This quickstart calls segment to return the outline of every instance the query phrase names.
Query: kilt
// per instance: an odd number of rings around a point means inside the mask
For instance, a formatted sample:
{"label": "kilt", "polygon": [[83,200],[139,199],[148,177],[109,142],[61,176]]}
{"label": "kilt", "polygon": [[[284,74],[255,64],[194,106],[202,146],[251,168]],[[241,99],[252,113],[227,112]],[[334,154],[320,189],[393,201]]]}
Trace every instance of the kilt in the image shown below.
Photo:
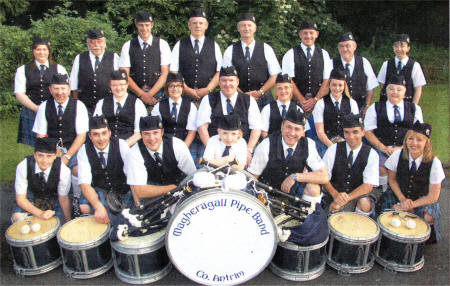
{"label": "kilt", "polygon": [[198,169],[202,168],[202,165],[198,164],[199,160],[202,158],[205,148],[205,147],[201,142],[200,140],[193,140],[193,141],[189,149],[190,152],[195,164],[196,168]]}
{"label": "kilt", "polygon": [[36,113],[24,106],[22,106],[22,110],[20,116],[19,122],[18,133],[17,143],[20,143],[34,147],[36,139],[36,134],[32,130],[34,124]]}
{"label": "kilt", "polygon": [[373,149],[376,151],[379,156],[379,167],[384,167],[385,161],[387,160],[388,156],[386,154],[379,150],[375,148]]}

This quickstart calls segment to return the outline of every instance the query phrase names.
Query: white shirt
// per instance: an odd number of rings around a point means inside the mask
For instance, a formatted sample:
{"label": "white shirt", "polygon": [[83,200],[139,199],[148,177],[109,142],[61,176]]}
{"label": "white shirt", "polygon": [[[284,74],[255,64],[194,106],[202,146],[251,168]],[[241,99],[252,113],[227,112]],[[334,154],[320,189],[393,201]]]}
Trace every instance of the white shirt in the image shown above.
{"label": "white shirt", "polygon": [[[171,72],[178,72],[179,70],[179,57],[180,45],[180,41],[178,41],[175,45],[173,49],[171,54],[170,69]],[[220,71],[220,69],[222,65],[222,55],[221,50],[219,46],[216,42],[214,42],[215,50],[215,57],[217,65],[216,67],[216,71]],[[198,44],[199,46],[199,53],[201,53],[203,45],[205,40],[205,36],[202,36],[199,40]],[[191,35],[190,34],[190,38],[192,46],[193,48],[195,45],[195,38]]]}
{"label": "white shirt", "polygon": [[[79,64],[79,59],[80,55],[78,54],[75,58],[73,63],[71,72],[70,79],[71,90],[77,90],[78,88],[78,84]],[[119,67],[119,60],[120,60],[119,56],[115,53],[114,52],[113,65],[113,69],[118,71]],[[89,53],[89,57],[91,62],[92,70],[95,71],[95,56],[90,50]],[[101,62],[103,58],[104,54],[104,53],[99,56],[99,61]],[[109,73],[107,76],[109,77]]]}
{"label": "white shirt", "polygon": [[[369,61],[364,57],[362,57],[363,66],[364,74],[366,75],[367,79],[366,86],[366,90],[369,91],[379,86],[377,78]],[[355,65],[355,57],[353,57],[351,61],[348,63],[349,65],[350,77],[354,74],[353,73]],[[347,63],[342,57],[340,57],[344,70]],[[332,68],[334,68],[334,65],[332,60],[331,63]]]}
{"label": "white shirt", "polygon": [[[14,93],[26,93],[26,82],[25,69],[25,65],[21,65],[16,71],[14,85]],[[57,63],[56,69],[59,74],[63,74],[67,75],[67,73],[66,69],[62,66],[58,64]],[[36,67],[40,70],[40,63],[39,63],[35,60]],[[49,63],[48,61],[44,64],[48,70],[49,67]]]}
{"label": "white shirt", "polygon": [[[279,63],[272,47],[265,43],[263,43],[264,51],[264,56],[267,63],[268,71],[271,76],[280,73],[281,69]],[[223,62],[222,66],[227,67],[232,66],[233,44],[227,47],[224,53]],[[255,39],[248,45],[250,54],[250,58],[252,57],[255,45]],[[247,46],[242,40],[241,42],[242,50],[245,56],[245,51]]]}
{"label": "white shirt", "polygon": [[[221,158],[226,146],[220,139],[219,135],[214,135],[208,139],[208,140],[203,156],[204,159],[209,160],[219,158]],[[229,155],[235,155],[237,160],[241,163],[245,163],[247,159],[247,143],[244,138],[240,138],[236,143],[232,145],[229,151]]]}
{"label": "white shirt", "polygon": [[[167,42],[164,40],[160,38],[160,64],[161,66],[165,66],[170,64],[171,51],[169,46]],[[123,46],[121,52],[119,66],[122,67],[129,68],[131,67],[129,51],[130,45],[130,41],[127,41]],[[153,36],[151,35],[147,41],[149,48],[151,45],[153,40]],[[141,47],[142,49],[144,41],[140,38],[142,37],[138,36],[138,40]]]}
{"label": "white shirt", "polygon": [[[294,49],[292,48],[283,56],[282,63],[282,72],[283,74],[287,74],[291,77],[295,77],[295,70],[294,53]],[[323,49],[322,48],[323,60],[324,64],[323,71],[323,80],[328,79],[330,74],[332,65],[332,61],[327,51]],[[306,57],[307,53],[307,47],[302,43],[301,42],[301,47]],[[315,45],[314,44],[311,48],[311,56],[315,55],[314,54],[315,49]]]}
{"label": "white shirt", "polygon": [[[268,132],[268,131],[270,127],[270,119],[271,109],[270,104],[266,104],[263,108],[261,112],[262,124],[261,131],[263,131]],[[283,107],[282,108],[283,103],[277,99],[277,105],[281,116],[282,113]],[[285,103],[286,107],[286,113],[288,112],[291,101]],[[305,131],[311,130],[308,122],[307,121],[305,127]],[[304,113],[304,112],[301,107],[297,105],[297,109]]]}
{"label": "white shirt", "polygon": [[[430,184],[440,184],[445,178],[445,174],[442,165],[441,161],[436,157],[434,157],[431,167],[429,180]],[[397,168],[400,156],[402,150],[396,150],[385,162],[385,167],[390,170],[397,172]],[[415,160],[416,164],[416,169],[417,171],[423,159],[423,155]],[[413,158],[409,154],[409,167],[410,169],[412,164]]]}
{"label": "white shirt", "polygon": [[[312,114],[313,114],[314,122],[316,123],[320,123],[324,122],[323,117],[325,106],[324,100],[323,98],[318,101],[314,107]],[[354,99],[350,98],[350,103],[351,113],[355,114],[355,115],[359,114],[359,110],[357,102]],[[330,97],[332,102],[333,106],[335,106],[335,102],[338,102],[339,108],[341,107],[342,95],[340,99],[336,101],[333,96],[330,93],[328,96]]]}
{"label": "white shirt", "polygon": [[[21,195],[27,194],[28,185],[27,174],[27,159],[23,159],[18,165],[16,169],[15,184],[15,193]],[[61,162],[61,166],[57,191],[58,189],[58,195],[65,196],[69,193],[71,185],[71,170],[65,165]],[[44,177],[47,182],[52,167],[51,167],[44,171]],[[40,168],[36,162],[35,165],[35,174],[43,171]]]}
{"label": "white shirt", "polygon": [[[190,106],[190,110],[188,115],[187,122],[185,129],[187,130],[191,130],[196,131],[197,129],[196,123],[197,115],[197,109],[193,103],[191,101]],[[151,112],[152,117],[153,116],[159,116],[162,120],[162,118],[159,107],[160,107],[160,103],[158,102],[153,108]],[[184,97],[180,97],[178,101],[176,106],[177,112],[177,116],[176,120],[178,120],[178,116],[180,112],[181,105]],[[169,96],[169,111],[171,111],[173,106],[172,104],[174,101]]]}
{"label": "white shirt", "polygon": [[[81,184],[92,184],[92,176],[91,167],[88,156],[86,150],[86,146],[84,143],[79,150],[77,154],[78,168],[78,182],[81,186]],[[127,172],[127,163],[128,153],[130,148],[124,140],[119,139],[119,145],[120,155],[124,164],[123,169],[126,176]],[[95,151],[96,149],[97,157],[99,152],[104,152],[103,156],[104,156],[106,162],[108,162],[108,158],[110,146],[109,143],[104,150],[100,150],[94,146]]]}
{"label": "white shirt", "polygon": [[[256,147],[254,155],[251,163],[247,170],[251,173],[258,176],[262,174],[262,173],[266,167],[269,160],[270,142],[269,138],[266,138]],[[317,151],[315,142],[306,137],[308,146],[308,155],[306,163],[313,171],[317,171],[325,167],[325,166]],[[288,155],[287,148],[292,148],[295,152],[296,145],[291,147],[286,144],[282,138],[282,143],[284,151],[284,156]]]}
{"label": "white shirt", "polygon": [[[250,103],[248,111],[248,119],[249,129],[254,130],[261,130],[261,115],[257,104],[254,98],[250,96]],[[204,96],[201,101],[197,115],[197,128],[207,123],[211,123],[211,107],[209,101],[209,96]],[[220,90],[220,98],[222,106],[223,113],[224,115],[228,114],[226,107],[227,106],[226,99],[227,99]],[[236,92],[230,99],[233,109],[236,103],[238,92]]]}
{"label": "white shirt", "polygon": [[[426,85],[426,82],[424,74],[420,65],[417,61],[413,64],[413,65],[411,73],[411,77],[413,85],[413,87],[423,86]],[[385,84],[386,80],[386,76],[387,68],[388,61],[385,61],[382,66],[379,72],[377,80],[382,84]],[[405,58],[401,60],[402,64],[402,69],[407,63],[409,59],[409,57],[405,57]],[[395,65],[395,69],[398,65],[399,59],[396,57],[394,57]]]}
{"label": "white shirt", "polygon": [[[378,186],[379,182],[379,157],[376,151],[372,148],[371,148],[367,162],[367,164],[364,170],[362,175],[364,184],[369,184],[374,186]],[[323,160],[328,170],[329,176],[330,174],[330,181],[332,177],[332,172],[334,165],[336,157],[337,144],[332,144],[326,151],[324,155]],[[361,149],[362,144],[353,151],[353,163],[354,163]],[[346,142],[346,155],[348,158],[351,148]]]}
{"label": "white shirt", "polygon": [[[75,119],[75,129],[77,135],[85,133],[89,131],[89,119],[87,110],[84,104],[80,100],[76,100],[77,107]],[[38,134],[42,135],[46,135],[48,130],[48,125],[45,113],[47,101],[44,101],[39,105],[32,131]],[[63,112],[66,109],[69,99],[69,98],[62,104]],[[58,103],[54,100],[56,112],[58,110]]]}
{"label": "white shirt", "polygon": [[[127,184],[132,185],[147,185],[147,170],[144,163],[144,160],[140,152],[139,145],[135,144],[130,150],[128,158]],[[178,163],[177,166],[184,174],[189,175],[197,171],[189,150],[185,143],[181,140],[175,137],[172,137],[173,143],[174,154],[176,159]],[[161,159],[163,159],[163,141],[157,151]],[[146,148],[150,155],[154,158],[154,152]]]}
{"label": "white shirt", "polygon": [[[135,112],[134,129],[134,133],[139,133],[140,131],[139,125],[140,119],[141,117],[145,117],[149,115],[146,108],[142,101],[138,98],[136,98],[135,105]],[[123,108],[126,102],[127,96],[128,98],[128,93],[119,101],[117,101],[115,96],[113,96],[113,102],[114,114],[116,113],[117,107],[117,103],[120,103],[122,107]],[[103,105],[104,99],[102,99],[97,102],[94,113],[95,116],[102,115],[103,113],[102,109]]]}
{"label": "white shirt", "polygon": [[[364,126],[366,131],[370,131],[377,128],[377,114],[375,108],[375,103],[368,108],[364,120]],[[393,123],[395,118],[394,115],[394,105],[387,99],[386,104],[387,115],[389,122]],[[415,104],[415,111],[414,118],[413,122],[418,121],[423,123],[423,115],[420,106]],[[398,105],[401,118],[404,119],[404,101],[401,101]]]}

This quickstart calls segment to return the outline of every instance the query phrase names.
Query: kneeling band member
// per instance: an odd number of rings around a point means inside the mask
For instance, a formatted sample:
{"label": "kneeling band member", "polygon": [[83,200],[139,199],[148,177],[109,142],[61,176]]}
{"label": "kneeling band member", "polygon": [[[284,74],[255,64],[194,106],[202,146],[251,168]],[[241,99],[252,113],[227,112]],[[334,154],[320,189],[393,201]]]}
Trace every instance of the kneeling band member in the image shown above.
{"label": "kneeling band member", "polygon": [[156,116],[148,116],[140,118],[140,127],[142,139],[138,141],[136,145],[131,148],[128,159],[128,170],[127,182],[131,187],[134,193],[138,199],[149,198],[168,193],[177,186],[185,176],[195,172],[196,168],[188,148],[182,140],[170,135],[164,135],[164,129],[160,117]]}
{"label": "kneeling band member", "polygon": [[63,217],[67,221],[71,220],[70,209],[70,203],[68,195],[71,184],[71,171],[67,166],[61,163],[61,159],[56,157],[57,149],[57,140],[53,138],[38,138],[35,144],[35,148],[33,156],[27,156],[16,168],[15,186],[16,202],[12,214],[11,220],[13,223],[23,219],[28,213],[45,220],[57,215],[62,221]]}
{"label": "kneeling band member", "polygon": [[108,122],[104,116],[93,116],[89,122],[89,131],[88,135],[90,139],[80,149],[77,156],[78,164],[79,182],[82,192],[82,196],[80,200],[80,208],[82,213],[87,214],[91,213],[91,206],[94,210],[94,215],[96,220],[100,223],[109,223],[110,210],[106,206],[106,197],[109,192],[115,192],[122,201],[128,207],[132,205],[132,198],[129,186],[126,183],[126,160],[129,150],[129,148],[125,140],[111,137],[111,131],[108,126]]}
{"label": "kneeling band member", "polygon": [[330,182],[324,185],[326,191],[322,203],[323,208],[332,212],[343,210],[354,211],[366,215],[370,215],[374,214],[375,200],[375,196],[369,195],[372,191],[374,186],[378,186],[379,176],[378,162],[379,158],[375,150],[361,142],[365,134],[362,120],[360,115],[349,114],[343,117],[343,126],[345,142],[341,142],[330,146],[324,155],[323,159],[331,177]]}
{"label": "kneeling band member", "polygon": [[[275,133],[270,135],[260,143],[256,149],[251,164],[247,170],[262,182],[282,190],[284,192],[292,194],[310,201],[315,201],[319,203],[321,195],[319,188],[312,188],[304,189],[304,184],[299,183],[324,184],[328,182],[328,174],[324,164],[317,152],[314,141],[305,137],[305,128],[306,120],[303,114],[299,110],[293,109],[288,111],[281,127],[281,133]],[[305,168],[311,172],[304,172]],[[307,192],[314,189],[313,193]]]}

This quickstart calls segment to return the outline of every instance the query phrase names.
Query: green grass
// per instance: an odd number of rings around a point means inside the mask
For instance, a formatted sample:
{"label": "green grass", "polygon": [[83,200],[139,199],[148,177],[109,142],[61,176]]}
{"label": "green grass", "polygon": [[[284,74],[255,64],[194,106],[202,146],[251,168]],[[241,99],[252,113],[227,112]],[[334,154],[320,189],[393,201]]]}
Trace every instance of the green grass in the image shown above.
{"label": "green grass", "polygon": [[[425,122],[429,123],[433,125],[432,139],[433,143],[433,150],[442,162],[449,162],[449,143],[450,139],[449,132],[450,127],[449,124],[450,120],[449,115],[449,86],[446,84],[430,84],[424,87],[422,98],[420,104],[423,110]],[[32,148],[22,144],[17,144],[18,115],[14,115],[0,120],[0,183],[9,183],[13,182],[15,174],[15,169],[18,163],[26,156],[32,154]],[[374,92],[377,96],[379,93],[379,88]]]}

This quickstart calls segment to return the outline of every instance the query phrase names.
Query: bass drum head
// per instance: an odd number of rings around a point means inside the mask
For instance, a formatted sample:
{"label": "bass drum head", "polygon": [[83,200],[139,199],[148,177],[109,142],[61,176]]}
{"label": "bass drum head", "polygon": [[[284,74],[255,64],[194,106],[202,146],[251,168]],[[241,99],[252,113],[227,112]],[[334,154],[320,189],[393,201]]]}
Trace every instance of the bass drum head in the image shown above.
{"label": "bass drum head", "polygon": [[[383,213],[378,217],[378,221],[383,233],[394,238],[400,239],[401,241],[402,238],[409,242],[416,240],[420,242],[428,239],[430,231],[430,226],[421,218],[414,214],[402,211],[391,211]],[[396,227],[392,225],[392,219],[397,218],[400,222],[400,226]],[[406,224],[409,220],[413,221],[416,226],[413,228],[408,228]]]}
{"label": "bass drum head", "polygon": [[275,224],[269,211],[257,199],[242,191],[224,191],[220,189],[214,189],[195,194],[178,206],[167,227],[166,240],[166,246],[169,257],[178,270],[184,275],[195,282],[206,285],[232,285],[244,283],[257,275],[265,269],[270,262],[275,252],[278,241]]}

